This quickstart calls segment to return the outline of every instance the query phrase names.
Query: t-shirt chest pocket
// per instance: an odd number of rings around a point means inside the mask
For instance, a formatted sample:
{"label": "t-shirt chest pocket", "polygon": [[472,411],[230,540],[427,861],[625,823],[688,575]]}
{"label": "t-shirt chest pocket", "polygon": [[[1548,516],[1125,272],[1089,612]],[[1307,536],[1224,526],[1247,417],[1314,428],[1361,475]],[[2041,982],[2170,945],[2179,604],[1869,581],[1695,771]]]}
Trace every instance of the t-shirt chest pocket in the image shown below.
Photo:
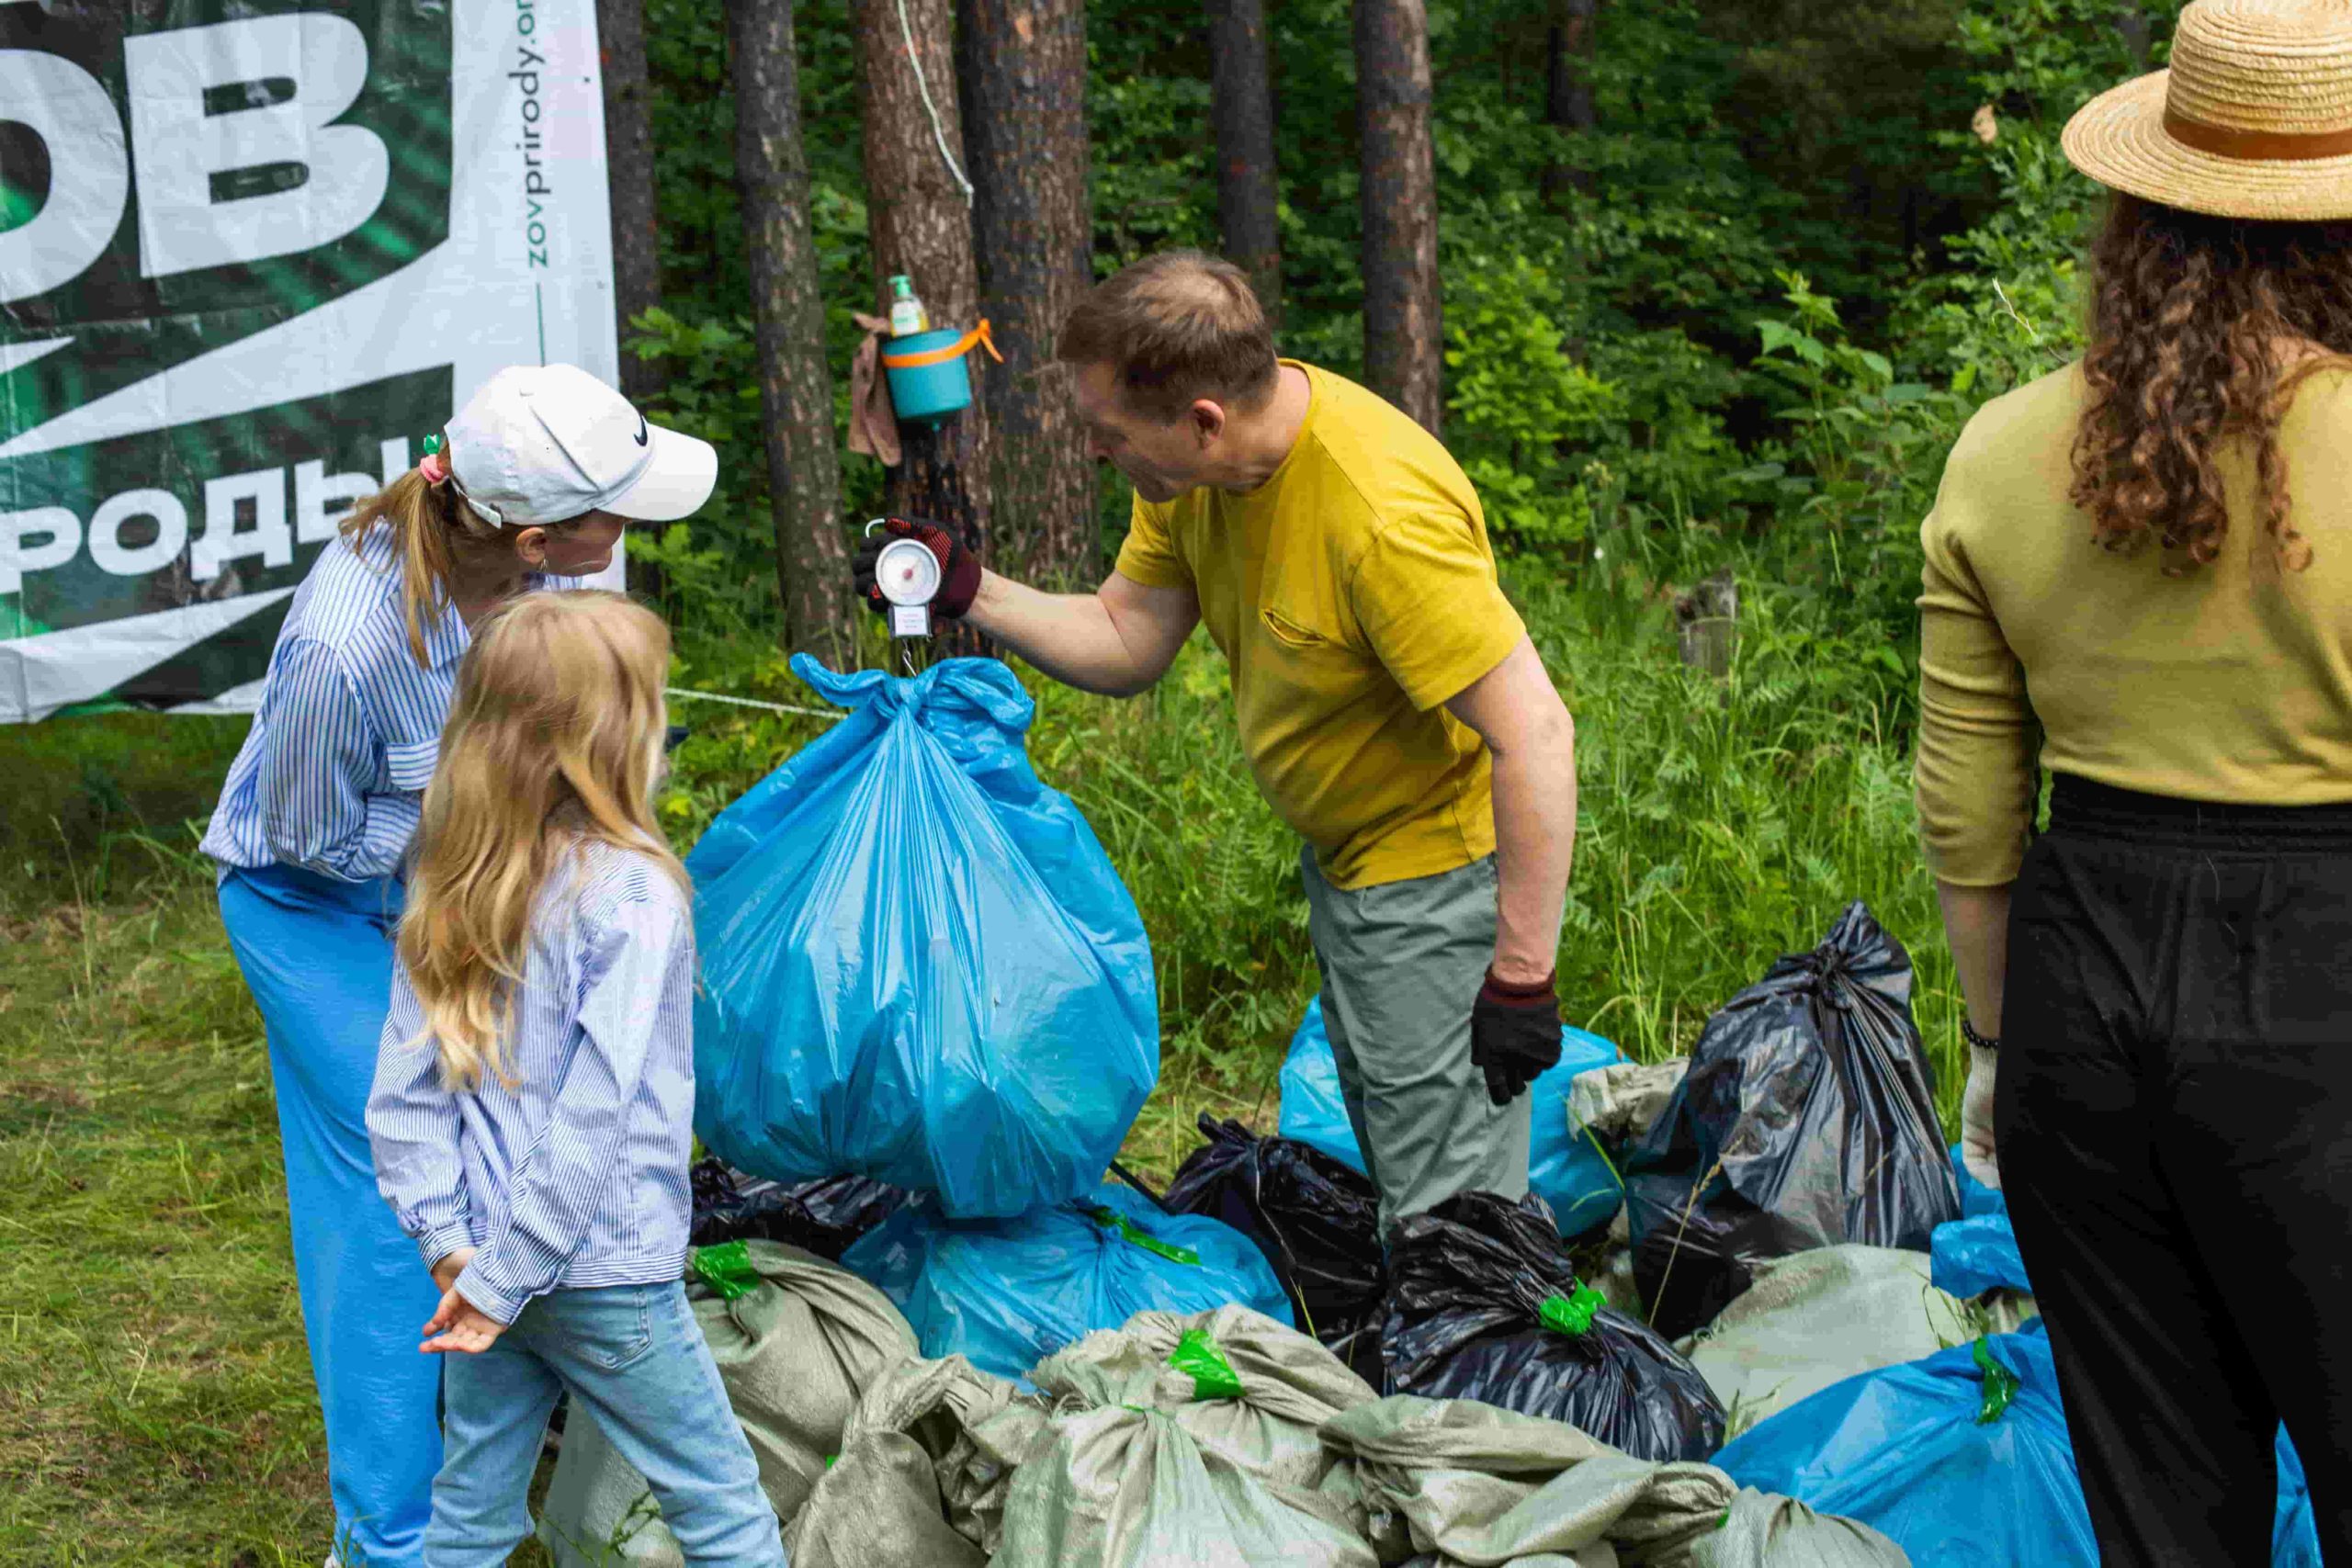
{"label": "t-shirt chest pocket", "polygon": [[1258,589],[1258,619],[1266,635],[1285,653],[1328,656],[1349,660],[1359,658],[1343,594],[1322,560],[1277,558],[1269,560]]}
{"label": "t-shirt chest pocket", "polygon": [[1369,655],[1351,644],[1337,626],[1307,611],[1268,604],[1258,611],[1261,636],[1250,685],[1265,695],[1286,690],[1320,705],[1348,698],[1374,671]]}
{"label": "t-shirt chest pocket", "polygon": [[384,781],[390,792],[421,794],[431,782],[436,768],[439,741],[437,738],[430,740],[386,745]]}
{"label": "t-shirt chest pocket", "polygon": [[1305,615],[1269,604],[1260,610],[1261,624],[1272,640],[1285,649],[1303,652],[1330,650],[1344,651],[1344,643],[1329,631],[1318,629]]}

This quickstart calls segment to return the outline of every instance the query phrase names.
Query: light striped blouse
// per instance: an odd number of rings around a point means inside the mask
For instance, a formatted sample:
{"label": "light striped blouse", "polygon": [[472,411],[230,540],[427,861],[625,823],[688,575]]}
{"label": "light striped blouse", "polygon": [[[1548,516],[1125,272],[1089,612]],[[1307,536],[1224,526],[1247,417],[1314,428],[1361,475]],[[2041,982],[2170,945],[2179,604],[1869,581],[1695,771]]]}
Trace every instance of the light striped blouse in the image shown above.
{"label": "light striped blouse", "polygon": [[[232,766],[200,849],[227,871],[286,863],[344,881],[363,882],[395,874],[416,830],[469,633],[454,604],[424,629],[429,668],[420,668],[408,647],[401,569],[389,528],[377,528],[354,551],[338,539],[323,550],[295,594],[268,666],[260,708]],[[534,589],[576,587],[577,579],[535,576],[526,581]]]}
{"label": "light striped blouse", "polygon": [[380,1190],[429,1266],[462,1246],[479,1249],[458,1279],[465,1298],[490,1317],[510,1324],[529,1300],[554,1289],[662,1282],[683,1274],[691,1214],[689,1177],[694,1088],[691,1032],[695,954],[688,897],[650,856],[591,841],[562,863],[537,898],[505,1064],[514,1088],[486,1073],[478,1090],[452,1092],[443,1087],[433,1044],[412,1044],[424,1026],[421,1008],[403,965],[395,964],[392,998],[366,1118]]}

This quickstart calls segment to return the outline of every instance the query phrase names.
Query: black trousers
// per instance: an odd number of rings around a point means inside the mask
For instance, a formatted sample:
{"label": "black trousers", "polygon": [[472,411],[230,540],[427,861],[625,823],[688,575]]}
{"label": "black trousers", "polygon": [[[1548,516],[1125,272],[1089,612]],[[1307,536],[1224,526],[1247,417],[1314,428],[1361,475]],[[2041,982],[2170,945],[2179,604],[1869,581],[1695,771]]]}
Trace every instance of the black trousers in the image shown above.
{"label": "black trousers", "polygon": [[2061,776],[2050,830],[2030,848],[2013,898],[1996,1116],[1999,1160],[2018,1242],[2047,1323],[2085,1493],[2107,1564],[2267,1565],[2275,1497],[2274,1435],[2282,1418],[2304,1463],[2326,1560],[2352,1565],[2352,807],[2219,807],[2131,794]]}

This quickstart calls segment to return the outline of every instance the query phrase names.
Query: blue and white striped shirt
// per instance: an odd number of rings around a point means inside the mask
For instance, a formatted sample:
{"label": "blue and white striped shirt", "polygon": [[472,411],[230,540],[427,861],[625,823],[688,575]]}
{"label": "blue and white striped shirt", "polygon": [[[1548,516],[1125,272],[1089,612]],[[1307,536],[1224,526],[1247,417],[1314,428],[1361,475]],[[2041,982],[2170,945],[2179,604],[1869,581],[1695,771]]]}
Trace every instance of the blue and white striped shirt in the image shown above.
{"label": "blue and white striped shirt", "polygon": [[553,1289],[661,1282],[683,1274],[691,1217],[689,1176],[695,1097],[691,1034],[695,953],[688,897],[650,855],[591,841],[562,861],[536,902],[506,1059],[514,1089],[486,1071],[478,1089],[454,1092],[443,1088],[435,1044],[413,1044],[424,1021],[405,967],[396,964],[391,1002],[366,1117],[379,1189],[429,1266],[462,1246],[479,1248],[458,1282],[466,1299],[490,1317],[510,1324],[528,1301]]}
{"label": "blue and white striped shirt", "polygon": [[[259,711],[234,761],[200,849],[227,870],[289,864],[344,881],[363,882],[396,874],[417,828],[469,632],[454,604],[424,626],[428,668],[419,668],[408,646],[401,567],[389,527],[368,533],[356,552],[338,539],[322,551],[294,596],[270,660]],[[532,588],[571,588],[578,580],[535,576],[526,580]]]}

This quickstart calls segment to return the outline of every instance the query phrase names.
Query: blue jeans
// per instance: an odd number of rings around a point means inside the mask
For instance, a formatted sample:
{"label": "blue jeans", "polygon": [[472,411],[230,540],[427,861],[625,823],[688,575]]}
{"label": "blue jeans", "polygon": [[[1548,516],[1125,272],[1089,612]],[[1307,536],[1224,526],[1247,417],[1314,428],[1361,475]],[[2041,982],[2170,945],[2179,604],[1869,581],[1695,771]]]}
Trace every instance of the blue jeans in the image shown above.
{"label": "blue jeans", "polygon": [[424,1542],[425,1568],[498,1568],[532,1531],[526,1497],[548,1421],[560,1391],[571,1391],[572,1422],[594,1418],[616,1449],[644,1475],[688,1562],[745,1568],[786,1568],[777,1517],[761,1487],[755,1461],[679,1281],[559,1291],[534,1299],[487,1352],[446,1357],[443,1464],[432,1485],[432,1516]]}
{"label": "blue jeans", "polygon": [[435,1359],[416,1353],[417,1331],[440,1299],[417,1250],[379,1194],[364,1117],[390,997],[393,928],[401,909],[401,887],[394,882],[344,883],[291,867],[229,873],[219,886],[220,911],[236,959],[265,1021],[286,1175],[295,1273],[325,1434],[339,1556],[349,1568],[417,1568],[441,1445],[436,1413],[442,1371]]}

